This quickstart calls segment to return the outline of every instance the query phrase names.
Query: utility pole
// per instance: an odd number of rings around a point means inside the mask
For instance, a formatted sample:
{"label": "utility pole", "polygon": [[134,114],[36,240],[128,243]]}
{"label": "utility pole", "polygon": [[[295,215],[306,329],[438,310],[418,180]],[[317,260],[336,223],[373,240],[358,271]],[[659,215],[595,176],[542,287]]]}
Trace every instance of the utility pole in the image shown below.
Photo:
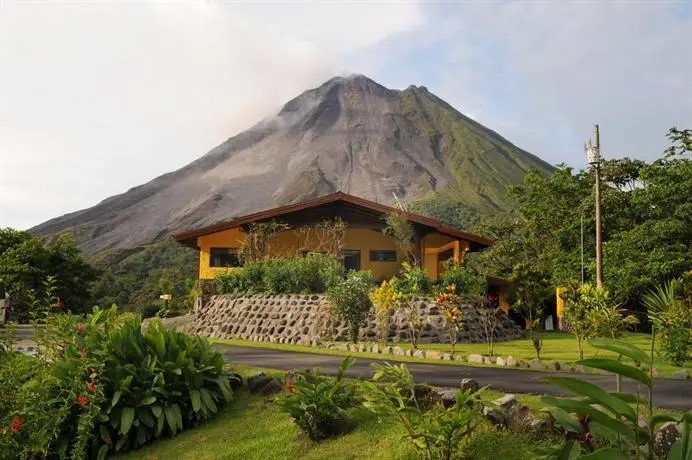
{"label": "utility pole", "polygon": [[600,191],[600,165],[601,161],[600,152],[600,138],[599,125],[595,124],[594,128],[595,132],[595,147],[591,143],[591,139],[585,147],[586,152],[589,160],[589,164],[593,167],[595,175],[595,193],[596,241],[596,281],[598,289],[602,289],[604,285],[603,280],[602,240],[602,224]]}

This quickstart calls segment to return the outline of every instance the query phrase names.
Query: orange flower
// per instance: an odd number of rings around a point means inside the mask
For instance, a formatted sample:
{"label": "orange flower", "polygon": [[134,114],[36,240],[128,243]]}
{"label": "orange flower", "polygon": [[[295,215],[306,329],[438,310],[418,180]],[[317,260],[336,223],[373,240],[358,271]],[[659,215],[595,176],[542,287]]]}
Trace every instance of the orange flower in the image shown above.
{"label": "orange flower", "polygon": [[286,391],[289,393],[293,393],[294,392],[294,388],[293,381],[288,379],[286,387]]}
{"label": "orange flower", "polygon": [[83,408],[87,405],[89,400],[88,396],[84,394],[80,394],[76,399],[76,404],[82,408]]}
{"label": "orange flower", "polygon": [[82,334],[84,333],[85,329],[85,327],[83,323],[78,323],[76,327],[76,329],[77,333]]}
{"label": "orange flower", "polygon": [[95,390],[96,385],[94,382],[91,382],[87,383],[86,389],[88,393],[93,393]]}

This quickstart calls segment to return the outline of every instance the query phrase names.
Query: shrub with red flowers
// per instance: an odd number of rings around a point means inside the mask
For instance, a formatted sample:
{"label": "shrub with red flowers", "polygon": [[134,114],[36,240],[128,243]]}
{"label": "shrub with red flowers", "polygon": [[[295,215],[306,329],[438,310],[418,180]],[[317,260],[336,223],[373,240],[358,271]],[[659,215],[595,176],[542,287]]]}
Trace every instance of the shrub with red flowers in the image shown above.
{"label": "shrub with red flowers", "polygon": [[442,308],[444,321],[449,333],[452,346],[452,353],[455,353],[455,348],[461,323],[462,313],[459,296],[456,293],[456,285],[452,283],[445,288],[443,292],[438,293],[436,297],[436,303]]}
{"label": "shrub with red flowers", "polygon": [[11,429],[15,431],[19,431],[25,422],[25,421],[21,416],[17,415],[12,420]]}

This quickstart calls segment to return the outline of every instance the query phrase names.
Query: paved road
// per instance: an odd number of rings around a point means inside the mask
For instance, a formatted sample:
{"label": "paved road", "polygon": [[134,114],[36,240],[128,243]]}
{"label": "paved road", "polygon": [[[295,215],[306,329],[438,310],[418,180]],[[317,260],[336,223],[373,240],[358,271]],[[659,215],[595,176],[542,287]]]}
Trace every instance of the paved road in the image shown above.
{"label": "paved road", "polygon": [[[433,364],[406,363],[417,381],[433,385],[453,387],[458,386],[461,379],[469,377],[475,379],[482,385],[489,385],[495,390],[503,392],[560,395],[569,395],[556,386],[541,381],[541,377],[548,375],[571,375],[566,373],[553,373],[525,370]],[[282,370],[298,369],[319,367],[326,374],[335,373],[343,357],[338,356],[295,352],[253,347],[246,347],[215,344],[216,348],[223,352],[226,357],[235,363]],[[654,402],[657,407],[684,410],[692,410],[692,380],[656,379]],[[352,377],[368,377],[372,375],[370,364],[379,360],[360,358],[356,357],[356,363],[346,374]],[[601,385],[611,391],[615,390],[614,377],[609,375],[570,374]],[[636,392],[636,387],[632,381],[626,379],[623,385],[625,391]]]}

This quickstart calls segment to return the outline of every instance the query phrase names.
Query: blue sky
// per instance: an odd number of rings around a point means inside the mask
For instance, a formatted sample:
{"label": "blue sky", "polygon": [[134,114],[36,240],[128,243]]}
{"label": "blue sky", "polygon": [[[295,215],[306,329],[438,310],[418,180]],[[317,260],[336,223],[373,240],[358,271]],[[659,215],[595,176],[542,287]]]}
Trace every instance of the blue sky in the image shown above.
{"label": "blue sky", "polygon": [[393,89],[419,84],[521,147],[553,163],[584,167],[583,143],[592,135],[593,123],[600,123],[603,156],[654,159],[667,145],[665,134],[670,126],[692,126],[692,1],[564,2],[560,1],[368,2],[216,2],[212,0],[181,2],[27,2],[2,0],[0,12],[0,226],[29,227],[57,215],[81,209],[189,163],[229,137],[274,113],[287,100],[337,74],[362,73]]}

